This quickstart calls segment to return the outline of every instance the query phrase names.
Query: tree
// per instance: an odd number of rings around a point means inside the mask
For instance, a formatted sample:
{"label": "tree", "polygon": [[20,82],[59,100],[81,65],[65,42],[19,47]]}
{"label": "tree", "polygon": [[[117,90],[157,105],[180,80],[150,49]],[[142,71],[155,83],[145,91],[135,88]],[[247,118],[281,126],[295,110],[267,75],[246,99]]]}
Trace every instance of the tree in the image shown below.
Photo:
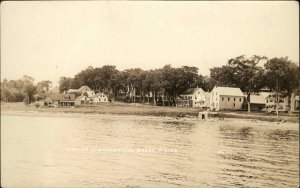
{"label": "tree", "polygon": [[233,58],[228,61],[228,65],[232,68],[234,77],[233,79],[233,83],[243,91],[247,91],[247,101],[248,111],[250,114],[251,110],[250,104],[251,100],[251,96],[250,98],[252,92],[258,92],[263,86],[263,77],[264,71],[262,67],[258,66],[258,63],[263,60],[267,60],[267,58],[263,56],[259,56],[255,55],[249,58],[245,58],[244,56],[240,56],[235,58]]}
{"label": "tree", "polygon": [[239,87],[243,91],[247,92],[247,101],[248,111],[250,114],[251,110],[250,104],[251,96],[250,98],[252,92],[258,92],[263,86],[263,77],[264,71],[262,67],[258,66],[260,62],[267,59],[266,57],[262,56],[257,56],[255,55],[249,58],[245,58],[245,56],[237,56],[239,57],[229,59],[227,65],[220,67],[216,67],[211,69],[211,78],[215,81],[217,85],[222,86]]}
{"label": "tree", "polygon": [[23,101],[24,101],[25,104],[30,104],[34,99],[34,95],[36,92],[36,85],[35,87],[33,83],[34,79],[32,77],[24,75],[23,78],[23,85],[22,92],[23,92],[25,97]]}
{"label": "tree", "polygon": [[148,101],[149,103],[149,98],[150,92],[152,93],[153,101],[153,105],[156,105],[156,101],[157,93],[159,93],[159,91],[164,91],[164,84],[161,78],[161,71],[157,69],[153,70],[151,70],[146,73],[145,78],[142,83],[145,93],[148,93]]}
{"label": "tree", "polygon": [[11,95],[10,90],[9,92],[8,81],[7,79],[4,79],[2,83],[1,81],[1,100],[5,100],[3,101],[8,102],[9,98],[10,100]]}
{"label": "tree", "polygon": [[114,100],[114,99],[117,95],[119,88],[120,90],[120,85],[118,81],[118,76],[119,72],[116,68],[116,66],[106,65],[100,68],[95,68],[94,86],[103,92],[107,94],[112,101]]}
{"label": "tree", "polygon": [[276,92],[276,113],[278,117],[278,112],[279,96],[288,96],[289,98],[289,105],[290,107],[290,102],[291,94],[298,86],[298,82],[299,68],[296,64],[287,59],[289,58],[287,57],[283,57],[279,58],[273,58],[267,61],[264,66],[265,66],[266,71],[265,75],[267,79],[268,85],[272,90]]}
{"label": "tree", "polygon": [[123,75],[124,83],[127,89],[127,95],[129,95],[129,101],[131,98],[132,102],[136,103],[135,102],[136,98],[136,95],[143,95],[143,80],[144,80],[146,76],[145,71],[139,68],[135,68],[133,69],[127,69],[123,71]]}
{"label": "tree", "polygon": [[234,71],[232,67],[228,65],[225,65],[221,67],[215,67],[210,69],[210,77],[213,84],[214,82],[214,85],[221,86],[233,87],[237,85],[235,85]]}
{"label": "tree", "polygon": [[52,83],[52,82],[48,80],[43,80],[45,81],[38,82],[36,87],[37,89],[37,94],[43,99],[46,97],[47,93],[48,92],[50,87]]}
{"label": "tree", "polygon": [[60,77],[59,84],[59,91],[62,92],[66,91],[70,89],[71,89],[72,85],[72,83],[75,81],[71,78],[67,77]]}

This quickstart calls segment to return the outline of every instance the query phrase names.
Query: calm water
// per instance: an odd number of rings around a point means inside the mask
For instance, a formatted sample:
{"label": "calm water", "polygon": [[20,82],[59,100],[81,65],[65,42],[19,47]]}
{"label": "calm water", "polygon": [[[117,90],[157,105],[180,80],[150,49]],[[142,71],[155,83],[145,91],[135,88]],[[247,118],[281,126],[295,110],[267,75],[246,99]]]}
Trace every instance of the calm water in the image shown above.
{"label": "calm water", "polygon": [[1,116],[1,178],[3,187],[158,187],[275,187],[297,187],[299,183],[298,177],[299,171],[299,159],[298,128],[277,128],[267,127],[258,122],[238,122],[228,121],[201,122],[194,120],[183,120],[127,116],[79,116],[51,117],[9,116]]}

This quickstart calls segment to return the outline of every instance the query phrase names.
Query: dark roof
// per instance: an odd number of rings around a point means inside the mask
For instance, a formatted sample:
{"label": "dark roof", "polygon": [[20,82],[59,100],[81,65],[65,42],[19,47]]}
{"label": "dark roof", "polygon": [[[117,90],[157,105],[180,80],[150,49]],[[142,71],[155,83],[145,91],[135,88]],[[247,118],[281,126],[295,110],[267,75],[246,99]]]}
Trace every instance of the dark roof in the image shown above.
{"label": "dark roof", "polygon": [[53,100],[75,100],[75,94],[66,94],[52,93],[51,95],[50,93],[50,98]]}

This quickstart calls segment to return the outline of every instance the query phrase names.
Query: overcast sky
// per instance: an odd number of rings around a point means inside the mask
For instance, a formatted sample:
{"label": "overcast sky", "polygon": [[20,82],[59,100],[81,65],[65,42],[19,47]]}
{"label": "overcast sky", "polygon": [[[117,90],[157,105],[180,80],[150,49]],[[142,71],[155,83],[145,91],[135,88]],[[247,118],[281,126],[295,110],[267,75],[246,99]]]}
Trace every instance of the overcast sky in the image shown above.
{"label": "overcast sky", "polygon": [[295,2],[177,2],[139,2],[127,1],[123,2],[99,1],[67,1],[63,2],[53,1],[7,2],[1,3],[1,79],[17,79],[25,75],[29,75],[35,78],[36,82],[43,80],[52,80],[56,86],[60,76],[73,76],[90,65],[94,67],[99,67],[107,64],[114,65],[120,70],[138,67],[144,69],[150,69],[159,68],[167,64],[177,67],[184,65],[195,66],[199,68],[199,72],[204,75],[209,75],[209,68],[225,65],[228,59],[241,55],[264,55],[268,57],[278,57],[287,56],[295,62],[299,63],[299,4]]}

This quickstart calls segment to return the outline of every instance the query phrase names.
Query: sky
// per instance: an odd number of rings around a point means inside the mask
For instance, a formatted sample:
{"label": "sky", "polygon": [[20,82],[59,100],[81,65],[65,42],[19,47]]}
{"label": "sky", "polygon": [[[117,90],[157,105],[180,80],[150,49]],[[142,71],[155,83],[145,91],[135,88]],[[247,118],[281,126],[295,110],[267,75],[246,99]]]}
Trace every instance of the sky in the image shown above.
{"label": "sky", "polygon": [[141,68],[145,70],[160,68],[167,64],[177,67],[185,65],[199,67],[199,74],[209,75],[210,68],[225,65],[229,59],[242,55],[249,57],[253,55],[263,55],[270,58],[287,56],[299,65],[299,5],[296,1],[278,2],[255,2],[245,1],[235,2],[191,1],[187,2],[177,1],[173,2],[167,1],[114,1],[25,1],[3,1],[1,5],[1,79],[18,79],[25,75],[32,76],[36,82],[49,79],[56,86],[60,76],[72,77],[79,72],[89,66],[98,67],[105,65],[114,65],[120,70],[131,68]]}

